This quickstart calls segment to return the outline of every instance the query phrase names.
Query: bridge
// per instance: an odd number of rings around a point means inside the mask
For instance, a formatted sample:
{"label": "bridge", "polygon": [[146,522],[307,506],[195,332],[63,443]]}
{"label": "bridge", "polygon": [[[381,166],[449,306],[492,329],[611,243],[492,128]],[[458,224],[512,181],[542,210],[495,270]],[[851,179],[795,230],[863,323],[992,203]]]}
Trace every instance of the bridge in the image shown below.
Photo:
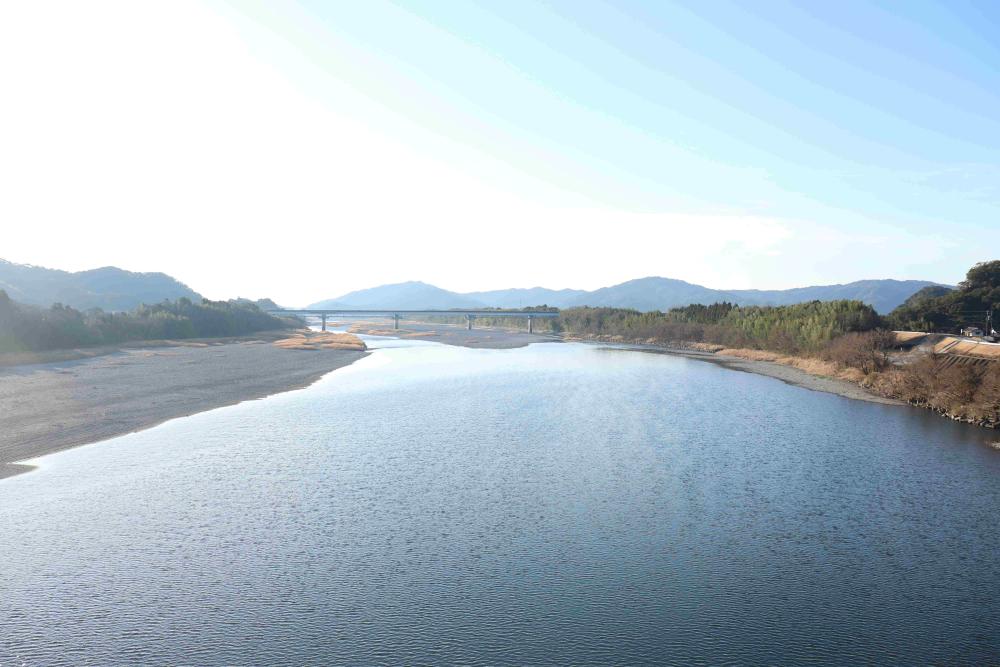
{"label": "bridge", "polygon": [[327,318],[331,316],[336,317],[381,317],[392,318],[394,323],[394,329],[398,330],[400,317],[404,315],[428,315],[465,316],[467,323],[467,329],[471,331],[473,321],[478,317],[500,317],[527,318],[529,333],[533,333],[533,319],[550,319],[558,317],[559,313],[551,311],[511,311],[480,309],[466,310],[437,310],[381,309],[273,309],[266,312],[276,315],[308,315],[321,317],[323,331],[327,331]]}

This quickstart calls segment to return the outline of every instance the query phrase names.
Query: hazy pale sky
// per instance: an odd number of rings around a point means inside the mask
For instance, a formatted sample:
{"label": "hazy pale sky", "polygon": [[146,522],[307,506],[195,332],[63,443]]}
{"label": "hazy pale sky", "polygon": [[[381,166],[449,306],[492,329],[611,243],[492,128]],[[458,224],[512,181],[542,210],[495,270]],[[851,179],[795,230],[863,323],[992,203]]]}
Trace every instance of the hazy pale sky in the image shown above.
{"label": "hazy pale sky", "polygon": [[93,0],[0,3],[0,258],[72,270],[108,265],[169,273],[211,298],[266,296],[294,306],[376,284],[418,279],[459,291],[532,286],[594,288],[650,274],[674,277],[718,288],[780,288],[884,277],[957,281],[972,263],[1000,255],[1000,4],[960,2],[587,2],[463,1],[259,2]]}

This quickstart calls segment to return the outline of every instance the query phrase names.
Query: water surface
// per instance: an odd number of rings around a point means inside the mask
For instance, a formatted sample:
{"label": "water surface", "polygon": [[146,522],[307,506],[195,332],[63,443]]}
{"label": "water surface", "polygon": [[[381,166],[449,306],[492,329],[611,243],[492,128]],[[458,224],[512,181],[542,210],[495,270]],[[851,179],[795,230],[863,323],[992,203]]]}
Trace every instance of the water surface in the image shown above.
{"label": "water surface", "polygon": [[770,664],[854,662],[980,664],[1000,661],[1000,455],[983,444],[991,434],[912,409],[853,401],[684,358],[551,343],[515,350],[472,350],[418,342],[387,341],[374,354],[308,388],[168,422],[151,430],[45,457],[40,470],[0,482],[0,665],[230,664]]}

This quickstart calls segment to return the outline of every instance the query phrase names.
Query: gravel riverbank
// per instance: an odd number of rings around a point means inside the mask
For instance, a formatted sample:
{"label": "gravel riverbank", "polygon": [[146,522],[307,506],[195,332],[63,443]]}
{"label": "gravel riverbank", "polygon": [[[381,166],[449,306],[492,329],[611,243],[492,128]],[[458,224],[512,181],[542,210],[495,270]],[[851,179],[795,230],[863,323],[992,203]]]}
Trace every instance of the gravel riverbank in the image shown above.
{"label": "gravel riverbank", "polygon": [[[15,462],[155,426],[167,420],[307,386],[327,373],[362,358],[367,352],[340,349],[300,350],[282,349],[271,344],[276,336],[262,336],[252,339],[150,344],[103,351],[95,357],[67,354],[64,360],[0,367],[0,478],[31,469]],[[873,395],[852,382],[814,375],[784,364],[692,350],[645,345],[614,345],[621,348],[686,356],[738,370],[771,376],[794,385],[856,399],[887,404],[903,403]],[[407,322],[399,331],[387,330],[379,322],[353,326],[352,331],[439,342],[467,347],[501,349],[521,347],[535,342],[560,341],[556,336],[515,331]]]}
{"label": "gravel riverbank", "polygon": [[[15,462],[149,428],[167,420],[310,385],[327,373],[364,357],[368,352],[340,349],[283,349],[271,343],[291,335],[287,332],[268,332],[252,337],[212,340],[143,342],[116,348],[96,348],[28,354],[0,359],[0,479],[32,468]],[[399,334],[403,337],[478,348],[512,348],[552,339],[547,336],[493,329],[473,329],[444,325],[407,324],[401,332],[375,331],[379,324],[368,327],[374,333]]]}
{"label": "gravel riverbank", "polygon": [[170,419],[306,386],[329,372],[362,358],[367,352],[348,350],[317,350],[305,351],[280,349],[266,339],[216,343],[182,343],[154,347],[124,348],[95,357],[0,368],[0,479],[31,468],[13,463],[147,428]]}

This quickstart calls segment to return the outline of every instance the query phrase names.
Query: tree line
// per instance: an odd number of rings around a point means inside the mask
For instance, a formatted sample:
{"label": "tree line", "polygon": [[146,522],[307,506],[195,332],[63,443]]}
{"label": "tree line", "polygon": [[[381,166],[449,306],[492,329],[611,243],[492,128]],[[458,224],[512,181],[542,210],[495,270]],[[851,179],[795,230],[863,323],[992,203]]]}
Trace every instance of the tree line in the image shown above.
{"label": "tree line", "polygon": [[[942,333],[958,333],[960,328],[971,325],[985,327],[987,313],[993,310],[992,328],[998,328],[1000,304],[1000,260],[978,263],[970,269],[957,289],[940,286],[929,286],[917,292],[887,316],[881,316],[871,307],[859,301],[814,301],[782,306],[739,306],[732,303],[694,304],[669,310],[646,312],[622,308],[598,308],[584,307],[562,310],[557,319],[535,323],[536,329],[580,334],[619,336],[630,339],[652,338],[660,340],[716,343],[732,347],[746,347],[789,353],[813,353],[824,349],[833,341],[845,335],[881,329],[920,331]],[[518,326],[519,320],[503,318],[501,310],[495,317],[476,319],[484,325]]]}
{"label": "tree line", "polygon": [[784,306],[739,306],[726,302],[707,305],[695,304],[662,312],[646,312],[616,308],[574,308],[561,311],[556,326],[563,331],[577,334],[610,335],[635,340],[680,341],[721,344],[730,347],[746,347],[792,353],[813,352],[822,348],[834,339],[847,333],[874,330],[883,322],[874,309],[859,301],[814,301]]}
{"label": "tree line", "polygon": [[[823,348],[832,340],[847,333],[874,330],[884,323],[873,307],[858,301],[815,301],[783,306],[739,306],[726,302],[707,305],[697,304],[661,311],[645,312],[627,308],[591,307],[577,307],[559,311],[546,305],[520,309],[524,311],[558,312],[558,317],[535,320],[535,331],[583,335],[618,336],[632,340],[654,339],[660,342],[678,341],[714,343],[734,347],[748,347],[792,353],[813,352]],[[476,325],[527,329],[525,318],[504,317],[504,309],[493,309],[495,314],[476,316]],[[428,322],[464,323],[464,316],[429,315],[419,318]]]}
{"label": "tree line", "polygon": [[[662,344],[710,343],[732,348],[748,348],[828,362],[861,372],[853,377],[877,393],[940,411],[953,417],[987,425],[1000,426],[1000,362],[960,360],[928,354],[909,358],[909,363],[894,365],[891,360],[897,344],[893,329],[955,334],[966,325],[984,326],[987,311],[1000,311],[1000,260],[975,264],[955,290],[942,286],[930,286],[918,292],[887,316],[881,316],[871,307],[859,301],[815,301],[783,306],[739,306],[733,303],[695,304],[662,312],[644,312],[621,308],[573,308],[560,311],[558,318],[536,321],[534,330],[607,337]],[[477,324],[525,328],[525,321],[507,317],[499,310],[495,316],[477,318]],[[996,329],[1000,313],[994,315],[992,326]]]}
{"label": "tree line", "polygon": [[[957,333],[958,329],[970,325],[984,327],[987,312],[997,310],[1000,305],[1000,259],[976,264],[968,271],[965,278],[955,290],[939,286],[926,287],[913,295],[890,314],[888,318],[890,325],[899,330]],[[999,328],[994,317],[992,328]]]}
{"label": "tree line", "polygon": [[297,319],[275,317],[265,312],[256,304],[247,300],[215,301],[204,299],[198,304],[186,298],[149,305],[144,304],[129,312],[107,312],[97,309],[82,311],[57,303],[49,308],[39,308],[12,301],[4,290],[0,290],[0,352],[38,351],[115,344],[129,341],[233,336],[268,330],[288,328],[302,325]]}

